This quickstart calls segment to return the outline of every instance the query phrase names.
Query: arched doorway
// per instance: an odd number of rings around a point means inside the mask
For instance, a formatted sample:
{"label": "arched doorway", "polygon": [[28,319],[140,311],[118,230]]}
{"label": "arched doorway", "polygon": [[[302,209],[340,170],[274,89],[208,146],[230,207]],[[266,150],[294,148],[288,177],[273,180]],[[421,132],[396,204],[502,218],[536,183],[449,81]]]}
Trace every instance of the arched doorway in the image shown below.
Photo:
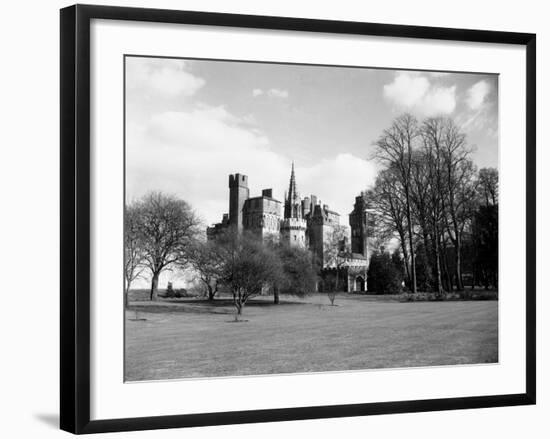
{"label": "arched doorway", "polygon": [[354,290],[357,291],[365,291],[365,280],[363,276],[357,276],[355,280],[355,286]]}

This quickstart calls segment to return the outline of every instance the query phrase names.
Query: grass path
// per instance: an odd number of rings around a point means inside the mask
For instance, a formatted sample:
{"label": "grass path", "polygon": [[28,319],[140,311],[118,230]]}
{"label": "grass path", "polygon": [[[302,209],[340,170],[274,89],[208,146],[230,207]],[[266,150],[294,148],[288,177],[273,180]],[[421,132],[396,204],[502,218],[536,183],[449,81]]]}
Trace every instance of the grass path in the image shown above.
{"label": "grass path", "polygon": [[414,302],[408,303],[373,301],[364,296],[349,296],[336,299],[339,306],[329,306],[327,297],[315,296],[304,301],[288,298],[293,302],[272,306],[264,302],[246,305],[243,317],[248,322],[232,323],[234,309],[223,301],[214,306],[196,302],[160,303],[151,308],[150,303],[133,303],[132,307],[140,310],[139,317],[147,320],[133,321],[134,312],[128,310],[126,324],[126,379],[130,381],[194,377],[325,371],[394,367],[483,363],[498,361],[498,301],[448,302]]}

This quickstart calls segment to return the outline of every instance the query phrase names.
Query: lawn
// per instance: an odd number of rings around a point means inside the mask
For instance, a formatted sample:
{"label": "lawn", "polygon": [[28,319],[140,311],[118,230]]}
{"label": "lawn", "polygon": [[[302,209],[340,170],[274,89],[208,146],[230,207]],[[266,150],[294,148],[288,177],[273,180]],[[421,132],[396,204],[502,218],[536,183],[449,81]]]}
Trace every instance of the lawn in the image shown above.
{"label": "lawn", "polygon": [[218,300],[214,304],[194,299],[184,299],[154,302],[132,302],[126,314],[125,379],[130,381],[201,377],[344,370],[395,367],[489,363],[498,361],[498,301],[401,302],[373,296],[343,295],[336,299],[337,306],[330,306],[327,296],[318,294],[302,300],[284,296],[280,305],[273,305],[268,298],[256,300],[245,307],[241,322],[233,322],[234,309],[228,300]]}

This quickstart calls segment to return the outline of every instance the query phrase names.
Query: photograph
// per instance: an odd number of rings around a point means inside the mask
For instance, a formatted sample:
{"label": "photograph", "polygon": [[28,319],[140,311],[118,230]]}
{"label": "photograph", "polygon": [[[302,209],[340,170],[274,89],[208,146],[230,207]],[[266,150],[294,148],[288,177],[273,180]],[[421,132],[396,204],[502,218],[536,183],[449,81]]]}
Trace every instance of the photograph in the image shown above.
{"label": "photograph", "polygon": [[124,55],[124,215],[124,265],[121,269],[120,300],[124,302],[124,382],[356,371],[378,369],[494,364],[499,362],[499,74],[476,72],[425,71],[359,66],[299,64],[233,60]]}

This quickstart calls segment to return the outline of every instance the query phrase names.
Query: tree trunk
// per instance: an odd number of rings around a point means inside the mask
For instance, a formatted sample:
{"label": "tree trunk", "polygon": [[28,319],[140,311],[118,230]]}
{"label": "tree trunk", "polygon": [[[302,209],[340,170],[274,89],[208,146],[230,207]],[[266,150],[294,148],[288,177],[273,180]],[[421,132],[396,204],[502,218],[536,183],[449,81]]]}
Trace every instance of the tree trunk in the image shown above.
{"label": "tree trunk", "polygon": [[445,243],[444,241],[440,243],[440,255],[442,262],[442,270],[444,278],[444,290],[448,291],[452,291],[452,280],[450,276],[450,272],[448,264],[447,252]]}
{"label": "tree trunk", "polygon": [[152,277],[150,295],[150,300],[152,301],[157,299],[158,283],[159,277],[159,273],[154,273]]}
{"label": "tree trunk", "polygon": [[236,301],[235,302],[236,312],[235,317],[235,321],[239,321],[239,317],[242,315],[242,311],[244,306],[244,303],[243,303],[238,300]]}
{"label": "tree trunk", "polygon": [[433,248],[435,260],[435,268],[436,288],[436,293],[438,296],[442,296],[443,292],[441,278],[441,265],[440,260],[439,243],[439,234],[437,225],[434,226],[434,231]]}
{"label": "tree trunk", "polygon": [[401,231],[399,231],[400,238],[402,251],[403,253],[404,263],[406,271],[407,283],[410,287],[411,283],[411,278],[409,264],[409,256],[407,248],[406,239],[404,233]]}
{"label": "tree trunk", "polygon": [[279,291],[277,287],[274,287],[274,291],[273,289],[274,295],[274,304],[279,304],[280,302],[280,300]]}
{"label": "tree trunk", "polygon": [[461,255],[461,244],[460,239],[457,239],[457,242],[455,247],[455,251],[456,277],[456,283],[457,289],[458,291],[462,291],[464,290],[464,286],[462,278]]}
{"label": "tree trunk", "polygon": [[409,238],[409,244],[411,263],[411,268],[410,272],[411,276],[411,290],[413,294],[417,293],[416,276],[416,268],[415,255],[412,220],[410,201],[410,197],[408,185],[405,188],[406,201],[407,219]]}
{"label": "tree trunk", "polygon": [[208,293],[208,299],[209,301],[213,301],[214,300],[215,292],[212,286],[211,285],[207,285]]}

